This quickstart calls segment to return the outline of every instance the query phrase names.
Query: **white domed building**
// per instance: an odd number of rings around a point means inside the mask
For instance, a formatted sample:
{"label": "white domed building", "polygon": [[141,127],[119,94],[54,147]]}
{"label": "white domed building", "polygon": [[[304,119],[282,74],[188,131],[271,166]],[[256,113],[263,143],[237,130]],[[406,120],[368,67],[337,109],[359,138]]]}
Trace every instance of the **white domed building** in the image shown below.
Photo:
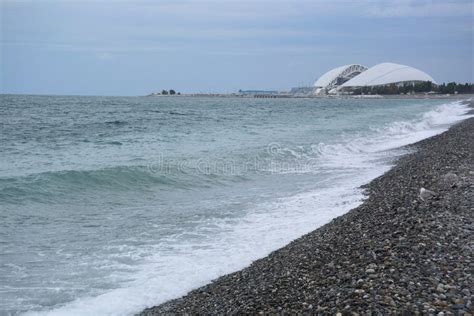
{"label": "white domed building", "polygon": [[326,73],[317,80],[315,84],[315,94],[335,94],[340,92],[345,93],[349,93],[353,90],[364,87],[371,87],[393,85],[401,86],[409,84],[412,85],[422,82],[430,82],[436,84],[436,82],[431,76],[424,72],[413,67],[394,63],[381,63],[367,69],[363,66],[354,64],[336,68]]}
{"label": "white domed building", "polygon": [[418,69],[408,66],[392,63],[382,63],[376,65],[341,85],[340,88],[374,86],[394,84],[424,82],[429,81],[436,84],[435,80],[428,74]]}

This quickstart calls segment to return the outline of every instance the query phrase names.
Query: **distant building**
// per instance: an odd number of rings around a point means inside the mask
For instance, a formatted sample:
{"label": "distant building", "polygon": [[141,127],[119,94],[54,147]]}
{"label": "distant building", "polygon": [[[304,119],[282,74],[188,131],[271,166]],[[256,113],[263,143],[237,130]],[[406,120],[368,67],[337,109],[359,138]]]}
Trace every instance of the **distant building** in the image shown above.
{"label": "distant building", "polygon": [[258,95],[275,95],[280,93],[277,91],[256,90],[255,90],[239,90],[237,94],[249,96]]}
{"label": "distant building", "polygon": [[393,85],[402,86],[408,84],[415,84],[421,82],[430,82],[436,84],[435,80],[430,76],[421,70],[408,66],[392,63],[381,63],[370,68],[360,65],[354,64],[339,67],[329,71],[319,78],[314,85],[316,89],[314,94],[329,94],[350,93],[355,89],[363,87],[371,87]]}

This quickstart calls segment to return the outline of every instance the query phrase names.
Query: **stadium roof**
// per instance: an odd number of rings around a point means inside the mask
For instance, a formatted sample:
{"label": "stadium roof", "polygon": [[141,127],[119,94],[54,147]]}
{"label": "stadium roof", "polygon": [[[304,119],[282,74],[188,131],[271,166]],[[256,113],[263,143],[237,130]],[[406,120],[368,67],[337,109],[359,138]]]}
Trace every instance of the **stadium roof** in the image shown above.
{"label": "stadium roof", "polygon": [[348,87],[374,86],[379,85],[384,85],[393,83],[417,81],[429,81],[436,83],[433,78],[424,72],[415,68],[408,66],[392,63],[382,63],[374,66],[354,77],[341,85],[341,88]]}
{"label": "stadium roof", "polygon": [[367,67],[361,65],[355,64],[350,64],[335,68],[329,71],[324,74],[315,82],[314,87],[327,87],[336,84],[338,78],[344,78],[349,79],[367,69]]}

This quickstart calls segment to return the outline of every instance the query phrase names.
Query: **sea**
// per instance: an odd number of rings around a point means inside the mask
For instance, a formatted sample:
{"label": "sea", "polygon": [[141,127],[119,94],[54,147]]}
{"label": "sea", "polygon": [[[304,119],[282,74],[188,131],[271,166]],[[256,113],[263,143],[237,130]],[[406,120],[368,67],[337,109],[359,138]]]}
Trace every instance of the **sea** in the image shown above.
{"label": "sea", "polygon": [[109,97],[0,95],[0,315],[132,315],[144,309],[178,297],[223,275],[240,269],[361,204],[366,197],[360,187],[390,169],[398,157],[412,150],[402,146],[445,132],[451,125],[467,117],[468,108],[459,101],[435,99],[377,99],[331,98],[273,99],[198,97]]}

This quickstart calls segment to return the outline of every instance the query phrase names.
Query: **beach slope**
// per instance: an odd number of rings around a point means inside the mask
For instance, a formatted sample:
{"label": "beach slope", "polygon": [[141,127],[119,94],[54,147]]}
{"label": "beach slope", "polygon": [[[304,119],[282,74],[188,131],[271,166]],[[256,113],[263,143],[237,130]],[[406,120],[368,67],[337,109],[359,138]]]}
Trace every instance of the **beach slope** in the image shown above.
{"label": "beach slope", "polygon": [[[363,204],[320,228],[300,238],[240,271],[221,277],[210,284],[195,290],[183,297],[143,311],[141,315],[156,315],[166,313],[194,313],[202,314],[306,312],[310,313],[365,312],[395,313],[408,312],[433,313],[447,311],[457,314],[472,313],[473,284],[474,214],[474,117],[454,126],[447,132],[412,145],[416,151],[401,158],[391,170],[366,186],[367,199]],[[436,196],[419,196],[422,187],[435,192]]]}

